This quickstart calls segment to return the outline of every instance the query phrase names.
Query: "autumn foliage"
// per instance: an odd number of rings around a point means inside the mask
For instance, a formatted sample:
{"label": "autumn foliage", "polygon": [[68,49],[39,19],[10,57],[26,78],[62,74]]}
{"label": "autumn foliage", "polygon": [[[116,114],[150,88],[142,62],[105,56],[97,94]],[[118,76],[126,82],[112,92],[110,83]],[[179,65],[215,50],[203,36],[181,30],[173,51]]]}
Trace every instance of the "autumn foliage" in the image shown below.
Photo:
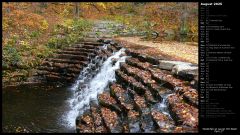
{"label": "autumn foliage", "polygon": [[93,20],[112,20],[129,26],[134,29],[151,33],[153,31],[161,32],[166,31],[172,31],[176,33],[180,33],[193,35],[197,37],[198,28],[197,23],[198,25],[198,10],[197,3],[185,3],[171,2],[165,3],[143,2],[74,2],[59,3],[55,2],[21,2],[17,3],[11,2],[5,2],[2,6],[3,23],[2,27],[3,38],[2,36],[3,53],[2,66],[4,70],[3,75],[5,81],[16,81],[10,79],[16,76],[21,76],[18,79],[22,80],[31,74],[29,69],[33,69],[45,58],[52,54],[54,50],[71,44],[77,41],[80,37],[84,37],[83,32],[90,30]]}

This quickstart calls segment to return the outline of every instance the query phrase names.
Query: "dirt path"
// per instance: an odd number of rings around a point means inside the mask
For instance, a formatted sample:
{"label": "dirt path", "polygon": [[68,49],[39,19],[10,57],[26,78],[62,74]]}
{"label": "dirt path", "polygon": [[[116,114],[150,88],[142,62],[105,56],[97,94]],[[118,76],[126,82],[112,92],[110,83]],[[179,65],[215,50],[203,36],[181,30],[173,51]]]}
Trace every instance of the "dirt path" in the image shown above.
{"label": "dirt path", "polygon": [[151,41],[140,41],[140,38],[138,37],[119,37],[115,39],[121,41],[125,43],[127,42],[128,43],[127,46],[129,48],[133,48],[137,46],[143,46],[147,48],[142,48],[145,53],[152,55],[166,55],[172,58],[172,59],[179,60],[187,62],[192,62],[190,63],[198,64],[198,46],[196,45],[190,45],[186,43],[177,42],[173,41],[164,41],[161,43],[154,43]]}

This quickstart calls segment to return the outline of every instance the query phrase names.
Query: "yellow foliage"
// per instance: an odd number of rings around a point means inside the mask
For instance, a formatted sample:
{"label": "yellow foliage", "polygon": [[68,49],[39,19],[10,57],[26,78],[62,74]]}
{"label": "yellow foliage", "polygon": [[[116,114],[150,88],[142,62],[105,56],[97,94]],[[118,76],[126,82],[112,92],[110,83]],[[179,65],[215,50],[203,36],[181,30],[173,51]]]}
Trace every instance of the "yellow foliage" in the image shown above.
{"label": "yellow foliage", "polygon": [[97,5],[101,7],[105,10],[106,10],[106,6],[105,3],[101,2],[98,2]]}
{"label": "yellow foliage", "polygon": [[40,26],[41,30],[46,30],[48,27],[48,22],[45,20],[43,20],[42,23],[41,28]]}

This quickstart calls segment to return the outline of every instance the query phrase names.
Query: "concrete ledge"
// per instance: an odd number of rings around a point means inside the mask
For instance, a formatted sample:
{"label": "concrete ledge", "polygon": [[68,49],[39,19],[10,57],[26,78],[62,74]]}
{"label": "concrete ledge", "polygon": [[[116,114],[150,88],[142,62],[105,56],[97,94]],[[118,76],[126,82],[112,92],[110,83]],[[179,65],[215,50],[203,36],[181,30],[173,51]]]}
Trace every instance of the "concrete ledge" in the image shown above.
{"label": "concrete ledge", "polygon": [[183,78],[183,79],[188,80],[192,80],[198,76],[198,66],[191,63],[179,61],[172,61],[160,60],[159,62],[159,66],[157,66],[161,69],[168,70],[172,72],[172,74],[176,75]]}

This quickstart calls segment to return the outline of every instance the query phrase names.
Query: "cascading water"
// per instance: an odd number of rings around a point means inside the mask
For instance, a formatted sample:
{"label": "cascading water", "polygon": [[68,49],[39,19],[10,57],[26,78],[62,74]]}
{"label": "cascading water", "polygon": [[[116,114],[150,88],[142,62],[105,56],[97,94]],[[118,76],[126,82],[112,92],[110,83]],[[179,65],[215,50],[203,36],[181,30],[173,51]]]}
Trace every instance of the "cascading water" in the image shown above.
{"label": "cascading water", "polygon": [[[119,69],[120,67],[120,62],[125,62],[125,60],[127,56],[121,56],[122,52],[123,54],[125,50],[124,47],[117,52],[113,53],[113,55],[109,57],[106,61],[102,63],[100,60],[100,64],[101,66],[100,68],[95,70],[95,74],[99,69],[100,71],[92,78],[91,79],[92,71],[88,69],[90,69],[95,66],[95,62],[99,62],[99,58],[98,56],[91,61],[87,67],[83,69],[79,76],[78,80],[75,83],[71,89],[74,93],[72,98],[69,101],[71,109],[67,115],[66,119],[71,127],[75,127],[75,121],[76,117],[82,114],[85,110],[89,108],[89,104],[91,100],[95,100],[97,99],[97,95],[103,92],[106,88],[109,82],[111,82],[115,81],[115,70]],[[117,62],[113,65],[112,63],[112,59],[117,59]],[[103,46],[102,49],[106,49],[106,46]]]}
{"label": "cascading water", "polygon": [[164,114],[168,116],[170,118],[171,118],[171,114],[170,116],[169,111],[167,105],[167,100],[168,96],[173,95],[168,93],[166,94],[164,94],[160,97],[162,97],[162,101],[159,103],[157,108]]}

